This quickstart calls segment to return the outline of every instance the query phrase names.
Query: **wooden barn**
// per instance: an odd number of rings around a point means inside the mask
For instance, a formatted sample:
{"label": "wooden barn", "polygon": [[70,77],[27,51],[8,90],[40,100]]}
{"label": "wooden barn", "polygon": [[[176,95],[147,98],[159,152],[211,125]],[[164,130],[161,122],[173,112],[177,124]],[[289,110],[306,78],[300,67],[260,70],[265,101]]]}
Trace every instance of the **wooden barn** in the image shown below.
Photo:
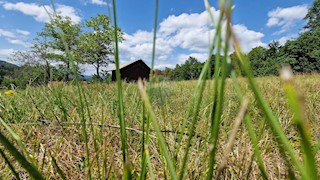
{"label": "wooden barn", "polygon": [[[120,64],[120,69],[121,79],[126,81],[129,82],[134,82],[138,80],[139,78],[148,80],[149,78],[150,70],[149,66],[145,64],[143,60],[139,59],[141,60],[138,60],[126,63]],[[116,81],[116,68],[112,69],[112,81]]]}

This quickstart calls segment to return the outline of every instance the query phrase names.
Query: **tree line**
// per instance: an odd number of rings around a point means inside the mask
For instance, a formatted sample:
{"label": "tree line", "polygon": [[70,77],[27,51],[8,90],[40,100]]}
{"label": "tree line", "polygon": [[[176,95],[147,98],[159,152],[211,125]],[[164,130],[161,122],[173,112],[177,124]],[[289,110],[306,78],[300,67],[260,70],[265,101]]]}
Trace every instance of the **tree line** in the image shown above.
{"label": "tree line", "polygon": [[[7,74],[0,77],[1,81],[6,83],[1,85],[6,85],[10,83],[20,86],[28,82],[21,82],[21,79],[15,77],[25,77],[32,81],[33,84],[45,84],[49,81],[69,81],[79,74],[81,74],[80,64],[89,64],[95,66],[95,73],[94,78],[100,80],[104,75],[102,68],[113,62],[110,57],[113,55],[113,46],[115,29],[111,24],[109,17],[106,15],[98,14],[97,16],[85,21],[84,23],[80,24],[73,23],[70,18],[58,15],[54,15],[49,22],[45,24],[42,30],[38,32],[31,48],[26,51],[18,51],[14,52],[10,59],[16,62],[21,62],[24,64],[20,69]],[[122,40],[123,33],[119,27],[117,30],[118,40]]]}
{"label": "tree line", "polygon": [[[74,78],[75,74],[81,74],[80,64],[90,64],[95,67],[96,73],[93,78],[99,80],[108,74],[102,71],[102,67],[105,67],[114,62],[110,58],[113,53],[114,34],[115,28],[111,25],[109,17],[105,15],[99,14],[81,24],[76,24],[72,22],[70,18],[57,15],[53,16],[51,20],[45,24],[42,30],[38,32],[32,47],[27,51],[16,51],[11,58],[12,61],[24,62],[24,65],[14,70],[4,71],[0,72],[0,82],[3,87],[12,84],[23,88],[27,84],[45,84],[49,81],[68,81]],[[252,67],[255,76],[260,76],[277,75],[280,67],[285,64],[289,64],[295,73],[320,73],[320,0],[316,0],[309,9],[305,18],[306,24],[303,31],[296,39],[287,41],[284,45],[280,45],[278,41],[273,41],[266,47],[259,46],[252,49],[247,55]],[[193,57],[189,57],[184,64],[178,64],[173,68],[166,68],[163,70],[155,70],[155,74],[160,78],[170,80],[190,80],[198,78],[203,67],[204,63]],[[239,64],[239,60],[234,52],[227,57],[230,61],[229,65],[229,69],[235,69],[238,74],[242,74]],[[212,65],[210,74],[214,75],[214,69],[215,55],[212,55],[210,59]],[[117,33],[119,41],[123,40],[123,34],[120,28],[116,27]]]}

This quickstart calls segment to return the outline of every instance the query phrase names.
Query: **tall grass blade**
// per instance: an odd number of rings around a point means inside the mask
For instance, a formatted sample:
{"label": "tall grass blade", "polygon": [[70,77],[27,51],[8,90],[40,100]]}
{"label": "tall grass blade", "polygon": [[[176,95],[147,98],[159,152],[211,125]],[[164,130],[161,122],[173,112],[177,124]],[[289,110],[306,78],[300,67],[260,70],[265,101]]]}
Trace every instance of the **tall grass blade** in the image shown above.
{"label": "tall grass blade", "polygon": [[[263,97],[253,77],[253,73],[247,56],[246,56],[241,52],[240,47],[235,35],[233,35],[233,42],[236,54],[240,60],[241,63],[240,63],[243,70],[248,80],[249,86],[253,92],[256,99],[260,108],[266,117],[267,121],[270,126],[274,136],[275,136],[279,147],[281,152],[286,152],[290,158],[290,159],[301,175],[302,178],[304,179],[308,177],[306,170],[303,168],[294,150],[290,144],[278,120],[274,115],[270,107],[266,101]],[[285,154],[284,157],[285,158],[287,162],[289,162],[288,157],[287,159]]]}
{"label": "tall grass blade", "polygon": [[313,151],[312,145],[311,130],[309,127],[309,123],[306,121],[305,114],[301,105],[304,105],[303,98],[298,93],[294,85],[293,78],[292,70],[289,66],[285,66],[281,71],[280,76],[283,82],[283,87],[287,97],[291,110],[293,113],[293,119],[297,127],[300,137],[301,149],[303,153],[306,171],[310,179],[318,179],[317,165],[316,162],[315,158],[315,154]]}
{"label": "tall grass blade", "polygon": [[113,9],[114,27],[115,52],[114,53],[115,58],[116,72],[117,87],[118,101],[118,107],[120,128],[121,140],[121,147],[122,151],[123,163],[124,168],[126,168],[125,165],[127,162],[127,149],[126,130],[126,126],[124,116],[124,111],[123,96],[121,80],[120,69],[119,55],[118,42],[118,34],[116,10],[116,1],[114,0],[112,2]]}
{"label": "tall grass blade", "polygon": [[[215,163],[215,159],[217,146],[220,122],[222,114],[224,96],[225,78],[226,80],[228,70],[227,61],[229,46],[229,42],[231,34],[231,11],[232,1],[228,1],[225,5],[225,1],[220,1],[220,15],[219,20],[217,24],[217,35],[216,33],[217,39],[216,46],[217,46],[215,63],[214,82],[213,101],[213,105],[211,115],[211,130],[210,134],[211,134],[209,142],[210,144],[209,170],[207,176],[207,180],[212,179],[213,173],[213,167]],[[226,19],[226,27],[227,27],[225,39],[225,45],[223,51],[224,55],[220,63],[220,54],[222,46],[222,24],[225,17]],[[206,2],[208,11],[210,11],[210,6],[207,0]]]}
{"label": "tall grass blade", "polygon": [[166,160],[167,166],[168,169],[170,173],[171,179],[176,180],[177,180],[177,175],[176,175],[174,166],[167,147],[165,140],[162,135],[161,132],[159,125],[156,119],[156,116],[153,110],[148,96],[141,80],[138,81],[138,85],[140,92],[141,96],[145,105],[146,109],[151,121],[155,131],[160,145],[161,151]]}
{"label": "tall grass blade", "polygon": [[[246,125],[249,136],[254,149],[254,157],[255,157],[261,173],[262,178],[264,179],[268,179],[264,164],[261,154],[261,152],[258,143],[258,139],[255,133],[251,118],[249,115],[250,114],[246,114],[244,118],[245,125]],[[241,104],[243,100],[244,99],[239,83],[237,79],[236,74],[234,70],[231,71],[231,76],[233,83],[234,88],[236,92],[236,94]]]}
{"label": "tall grass blade", "polygon": [[66,178],[65,174],[61,169],[57,163],[56,159],[50,154],[51,158],[52,163],[53,161],[53,166],[55,170],[56,170],[58,174],[61,179],[66,180]]}
{"label": "tall grass blade", "polygon": [[[142,125],[143,132],[142,137],[142,147],[141,166],[141,171],[140,178],[141,180],[146,178],[146,172],[147,158],[151,158],[148,156],[147,157],[148,149],[145,147],[148,147],[149,140],[150,126],[150,116],[147,116],[146,122],[145,119],[145,107],[143,103]],[[158,17],[158,13],[159,1],[157,0],[155,0],[155,14],[154,18],[153,37],[153,45],[152,52],[151,67],[149,85],[148,83],[149,87],[148,91],[149,97],[152,93],[154,80],[154,69],[156,50],[156,37],[157,33]],[[145,127],[145,122],[147,125],[146,130]],[[146,133],[146,138],[145,135],[145,131]],[[151,159],[147,160],[150,161],[150,160]],[[153,167],[151,166],[150,166],[151,168]]]}
{"label": "tall grass blade", "polygon": [[4,121],[0,116],[0,121],[1,123],[8,131],[15,140],[20,148],[22,149],[22,151],[26,157],[29,162],[31,162],[35,167],[36,165],[35,159],[31,158],[30,154],[27,150],[20,137],[20,136],[15,133],[13,129],[9,126],[8,125],[8,124],[4,122]]}
{"label": "tall grass blade", "polygon": [[2,157],[5,161],[12,173],[17,180],[20,180],[19,174],[15,171],[15,169],[9,160],[6,156],[2,149],[0,147],[0,153]]}
{"label": "tall grass blade", "polygon": [[29,162],[28,161],[17,149],[0,131],[0,142],[6,150],[7,149],[10,153],[20,164],[34,179],[44,180],[44,178],[35,166]]}
{"label": "tall grass blade", "polygon": [[[184,177],[187,167],[186,167],[188,159],[189,152],[192,138],[193,138],[195,131],[194,133],[195,126],[199,116],[200,106],[202,101],[203,93],[206,83],[206,78],[207,78],[210,67],[210,59],[208,59],[205,64],[201,73],[196,87],[195,90],[192,102],[193,106],[193,108],[190,113],[190,116],[192,116],[191,123],[190,127],[189,125],[188,134],[189,134],[183,159],[180,171],[179,180],[184,179]],[[181,134],[183,134],[184,131],[183,130]]]}
{"label": "tall grass blade", "polygon": [[[81,127],[83,136],[85,141],[86,157],[86,164],[88,169],[88,173],[89,179],[92,179],[91,167],[90,162],[89,148],[88,141],[88,135],[86,129],[86,123],[85,112],[84,107],[83,92],[82,88],[79,82],[79,78],[78,73],[76,66],[74,62],[74,58],[66,41],[65,35],[62,30],[59,34],[63,43],[65,50],[67,59],[71,65],[74,76],[73,82],[74,81],[77,87],[77,92],[79,97],[80,107],[80,113],[82,126]],[[56,16],[55,5],[54,6],[53,0],[51,0],[51,4],[54,10],[54,16]],[[51,14],[47,12],[51,20],[52,20]]]}

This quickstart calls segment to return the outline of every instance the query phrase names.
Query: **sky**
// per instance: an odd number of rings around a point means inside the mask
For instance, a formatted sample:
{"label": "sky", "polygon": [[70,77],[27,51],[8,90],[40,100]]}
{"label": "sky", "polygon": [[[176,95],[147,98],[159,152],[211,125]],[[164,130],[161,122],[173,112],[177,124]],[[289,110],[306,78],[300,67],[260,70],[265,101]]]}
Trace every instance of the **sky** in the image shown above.
{"label": "sky", "polygon": [[[216,29],[210,23],[203,0],[159,0],[159,8],[157,32],[155,67],[161,69],[168,67],[173,68],[177,64],[181,64],[186,61],[190,55],[203,62],[208,56],[209,41]],[[288,40],[296,38],[301,33],[306,22],[303,18],[314,1],[308,0],[261,0],[257,1],[247,0],[234,0],[232,23],[234,31],[239,38],[243,52],[248,52],[253,48],[259,46],[265,47],[274,40],[283,44]],[[37,32],[40,32],[45,23],[49,21],[49,17],[44,7],[51,13],[50,0],[9,0],[0,0],[0,60],[10,61],[10,56],[12,52],[19,50],[21,51],[28,50],[32,44]],[[154,19],[155,15],[155,0],[121,0],[116,2],[117,16],[117,23],[124,33],[124,40],[119,45],[119,50],[120,60],[122,63],[142,59],[149,65],[151,64]],[[70,17],[74,23],[81,23],[95,16],[99,13],[109,15],[112,8],[111,0],[54,0],[56,11],[62,15]],[[209,1],[212,7],[211,10],[216,18],[219,14],[218,5],[218,1]],[[90,75],[95,73],[93,66],[83,65],[84,74]]]}

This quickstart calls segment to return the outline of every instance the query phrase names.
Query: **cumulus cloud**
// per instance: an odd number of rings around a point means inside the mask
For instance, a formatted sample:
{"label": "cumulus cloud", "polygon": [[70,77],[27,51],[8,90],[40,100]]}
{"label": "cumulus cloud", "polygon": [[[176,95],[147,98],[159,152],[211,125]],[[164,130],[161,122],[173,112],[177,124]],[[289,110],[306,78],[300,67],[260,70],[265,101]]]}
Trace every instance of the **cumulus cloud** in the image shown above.
{"label": "cumulus cloud", "polygon": [[22,35],[26,36],[30,35],[30,32],[28,31],[23,30],[19,29],[16,29],[16,32]]}
{"label": "cumulus cloud", "polygon": [[0,49],[0,58],[6,58],[10,56],[15,50],[13,49]]}
{"label": "cumulus cloud", "polygon": [[[201,61],[207,60],[208,54],[207,54],[210,42],[213,38],[215,31],[214,27],[209,20],[208,13],[205,11],[200,13],[190,13],[192,14],[185,13],[178,15],[172,15],[161,21],[159,25],[156,44],[156,67],[173,67],[177,64],[183,63],[190,55]],[[153,31],[148,31],[139,30],[132,34],[124,33],[124,41],[119,45],[120,51],[120,58],[125,61],[141,59],[145,60],[146,62],[150,64],[152,49]],[[234,31],[238,37],[244,51],[246,52],[250,51],[253,47],[260,46],[265,46],[267,45],[260,40],[264,37],[264,34],[249,29],[244,25],[234,25],[233,27]],[[212,8],[211,10],[216,20],[219,14],[218,10]]]}
{"label": "cumulus cloud", "polygon": [[277,41],[278,41],[280,45],[284,45],[287,41],[292,40],[298,37],[298,34],[290,34],[285,36],[284,36],[278,39]]}
{"label": "cumulus cloud", "polygon": [[203,62],[208,59],[208,54],[206,53],[192,53],[188,54],[179,54],[178,57],[178,63],[181,64],[185,62],[189,57],[193,57],[197,59],[198,61]]}
{"label": "cumulus cloud", "polygon": [[268,16],[269,18],[267,23],[267,27],[272,27],[276,26],[281,28],[280,31],[276,32],[278,34],[282,33],[287,31],[296,24],[296,23],[304,18],[308,11],[308,9],[307,5],[297,5],[299,6],[295,6],[286,8],[282,8],[278,7],[268,12]]}
{"label": "cumulus cloud", "polygon": [[24,41],[20,39],[7,39],[8,42],[12,44],[19,45],[26,47],[30,47],[31,45],[31,43]]}
{"label": "cumulus cloud", "polygon": [[106,2],[102,0],[91,0],[92,5],[93,4],[102,5],[107,5],[107,2]]}
{"label": "cumulus cloud", "polygon": [[[50,18],[46,10],[46,8],[49,13],[53,14],[54,11],[52,7],[45,5],[44,7],[40,5],[35,3],[30,3],[20,2],[14,3],[6,2],[2,4],[2,5],[5,10],[13,10],[18,11],[26,15],[31,16],[37,21],[40,22],[49,22]],[[57,14],[70,17],[71,19],[74,23],[78,23],[81,21],[81,17],[78,14],[75,8],[61,4],[56,4],[56,10]]]}
{"label": "cumulus cloud", "polygon": [[248,52],[254,47],[261,46],[265,46],[267,45],[260,40],[264,37],[264,34],[260,32],[255,32],[257,31],[250,30],[245,26],[241,24],[239,25],[235,25],[233,26],[233,30],[235,33],[237,37],[240,42],[241,47],[244,52]]}
{"label": "cumulus cloud", "polygon": [[3,36],[3,37],[14,38],[16,37],[15,34],[9,31],[2,29],[0,29],[0,37]]}

